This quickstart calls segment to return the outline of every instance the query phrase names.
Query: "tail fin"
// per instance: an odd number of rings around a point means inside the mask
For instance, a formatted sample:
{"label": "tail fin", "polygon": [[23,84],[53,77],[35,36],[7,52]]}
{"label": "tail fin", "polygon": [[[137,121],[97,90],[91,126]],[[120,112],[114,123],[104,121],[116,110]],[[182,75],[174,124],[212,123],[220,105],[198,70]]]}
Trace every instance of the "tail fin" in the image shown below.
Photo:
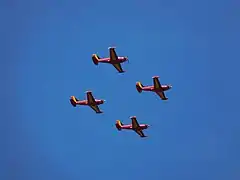
{"label": "tail fin", "polygon": [[122,125],[123,125],[120,120],[117,120],[115,126],[116,124],[116,128],[120,131],[122,129]]}
{"label": "tail fin", "polygon": [[136,84],[136,88],[139,93],[143,92],[142,91],[143,86],[144,87],[141,82],[137,82]]}
{"label": "tail fin", "polygon": [[78,100],[75,96],[71,96],[70,98],[70,102],[72,105],[72,106],[76,107],[76,104]]}
{"label": "tail fin", "polygon": [[100,58],[97,54],[93,54],[92,57],[93,62],[95,65],[99,65],[98,64]]}

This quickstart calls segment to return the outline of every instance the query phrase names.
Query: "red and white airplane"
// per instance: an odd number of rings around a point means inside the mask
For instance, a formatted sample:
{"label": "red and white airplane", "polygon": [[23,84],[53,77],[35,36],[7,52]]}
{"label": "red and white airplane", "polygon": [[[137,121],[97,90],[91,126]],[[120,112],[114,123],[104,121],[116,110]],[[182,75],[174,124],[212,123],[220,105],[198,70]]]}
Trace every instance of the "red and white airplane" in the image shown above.
{"label": "red and white airplane", "polygon": [[166,91],[172,88],[172,85],[169,84],[165,85],[161,85],[160,81],[159,80],[159,76],[155,76],[151,77],[153,78],[153,85],[151,86],[146,86],[142,85],[141,81],[136,83],[136,88],[139,93],[141,93],[143,91],[150,91],[154,92],[163,100],[168,100],[168,99],[165,95],[164,91]]}
{"label": "red and white airplane", "polygon": [[106,63],[111,64],[116,68],[119,73],[121,73],[125,72],[122,68],[121,63],[128,61],[128,58],[126,56],[122,57],[118,56],[115,51],[115,47],[108,47],[110,56],[111,57],[101,58],[96,54],[93,54],[92,57],[93,63],[96,65],[98,65],[98,63]]}
{"label": "red and white airplane", "polygon": [[91,91],[86,91],[86,93],[87,99],[85,100],[78,100],[75,96],[71,96],[70,98],[70,102],[72,105],[72,106],[76,107],[76,105],[80,105],[87,106],[91,107],[96,113],[104,113],[99,109],[98,105],[100,105],[104,103],[105,101],[106,100],[99,99],[95,99],[93,96]]}
{"label": "red and white airplane", "polygon": [[131,130],[135,131],[140,137],[147,137],[143,132],[143,130],[148,128],[151,125],[145,124],[139,124],[136,118],[136,116],[132,116],[130,117],[132,121],[132,123],[131,124],[125,125],[123,123],[122,124],[120,120],[117,120],[115,125],[118,130],[121,131],[122,129]]}

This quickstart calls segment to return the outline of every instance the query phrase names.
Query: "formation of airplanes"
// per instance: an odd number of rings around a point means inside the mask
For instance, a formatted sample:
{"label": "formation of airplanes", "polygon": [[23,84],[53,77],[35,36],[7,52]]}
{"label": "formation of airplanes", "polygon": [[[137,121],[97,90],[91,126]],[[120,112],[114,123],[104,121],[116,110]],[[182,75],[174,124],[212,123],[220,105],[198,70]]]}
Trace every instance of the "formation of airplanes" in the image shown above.
{"label": "formation of airplanes", "polygon": [[[123,73],[125,72],[122,68],[121,64],[127,61],[129,61],[127,56],[118,56],[115,50],[115,47],[109,47],[109,57],[104,58],[100,58],[97,54],[93,54],[92,56],[92,60],[95,65],[97,65],[100,63],[107,63],[113,65],[115,68],[119,73]],[[153,85],[144,86],[139,80],[136,84],[136,88],[139,93],[143,91],[147,91],[156,93],[160,98],[160,99],[165,101],[169,99],[166,97],[165,92],[171,89],[173,85],[169,84],[161,84],[159,78],[159,76],[154,76],[152,77],[153,81]],[[86,91],[86,99],[84,100],[80,100],[73,96],[70,97],[70,103],[71,103],[73,107],[80,106],[89,106],[94,111],[98,114],[103,113],[103,111],[98,107],[103,104],[107,100],[94,98],[92,91]],[[116,128],[120,131],[124,129],[125,130],[131,130],[135,132],[141,137],[148,137],[142,132],[149,127],[151,126],[147,124],[139,124],[136,116],[131,116],[130,118],[132,123],[128,124],[124,124],[119,120],[117,120],[115,124]]]}

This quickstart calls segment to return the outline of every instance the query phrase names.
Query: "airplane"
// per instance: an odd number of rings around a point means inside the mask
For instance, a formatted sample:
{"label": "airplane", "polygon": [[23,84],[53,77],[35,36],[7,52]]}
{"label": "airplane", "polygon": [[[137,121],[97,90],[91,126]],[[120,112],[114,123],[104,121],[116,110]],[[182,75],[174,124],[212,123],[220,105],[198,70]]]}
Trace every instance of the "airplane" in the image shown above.
{"label": "airplane", "polygon": [[164,91],[166,91],[172,88],[172,85],[168,84],[169,85],[161,85],[160,81],[159,80],[159,76],[155,76],[151,77],[153,78],[153,85],[151,86],[146,86],[142,85],[141,81],[136,83],[136,88],[139,93],[141,93],[143,91],[150,91],[154,92],[163,100],[168,100],[168,99],[165,95]]}
{"label": "airplane", "polygon": [[145,124],[139,124],[136,118],[136,116],[132,116],[130,117],[132,121],[132,123],[131,124],[125,125],[119,120],[117,120],[115,125],[118,130],[121,131],[123,129],[132,130],[136,132],[140,137],[147,137],[143,132],[143,130],[148,128],[151,125]]}
{"label": "airplane", "polygon": [[70,102],[74,108],[75,107],[77,106],[75,105],[80,105],[87,106],[91,107],[96,113],[102,113],[104,112],[100,110],[98,106],[99,105],[104,103],[105,101],[106,100],[99,99],[95,99],[93,96],[91,91],[86,91],[86,93],[87,99],[85,100],[78,100],[75,96],[71,96],[70,98]]}
{"label": "airplane", "polygon": [[128,57],[124,56],[126,57],[121,57],[117,55],[115,51],[115,47],[108,47],[109,51],[110,57],[104,58],[100,58],[97,54],[93,54],[92,57],[93,63],[96,65],[98,65],[98,63],[107,63],[111,64],[116,68],[119,73],[123,73],[125,72],[122,68],[121,63],[128,61],[129,63]]}

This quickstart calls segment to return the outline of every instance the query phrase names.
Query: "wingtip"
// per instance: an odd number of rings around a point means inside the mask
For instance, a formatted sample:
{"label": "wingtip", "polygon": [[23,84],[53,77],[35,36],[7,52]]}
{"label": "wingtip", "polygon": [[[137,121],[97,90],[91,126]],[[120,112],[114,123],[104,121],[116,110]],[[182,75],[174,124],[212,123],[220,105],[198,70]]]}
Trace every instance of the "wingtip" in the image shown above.
{"label": "wingtip", "polygon": [[108,49],[115,49],[117,47],[114,46],[110,46],[112,47],[108,47]]}
{"label": "wingtip", "polygon": [[131,116],[128,118],[132,119],[137,117],[136,116]]}
{"label": "wingtip", "polygon": [[159,76],[154,76],[151,78],[159,78]]}

